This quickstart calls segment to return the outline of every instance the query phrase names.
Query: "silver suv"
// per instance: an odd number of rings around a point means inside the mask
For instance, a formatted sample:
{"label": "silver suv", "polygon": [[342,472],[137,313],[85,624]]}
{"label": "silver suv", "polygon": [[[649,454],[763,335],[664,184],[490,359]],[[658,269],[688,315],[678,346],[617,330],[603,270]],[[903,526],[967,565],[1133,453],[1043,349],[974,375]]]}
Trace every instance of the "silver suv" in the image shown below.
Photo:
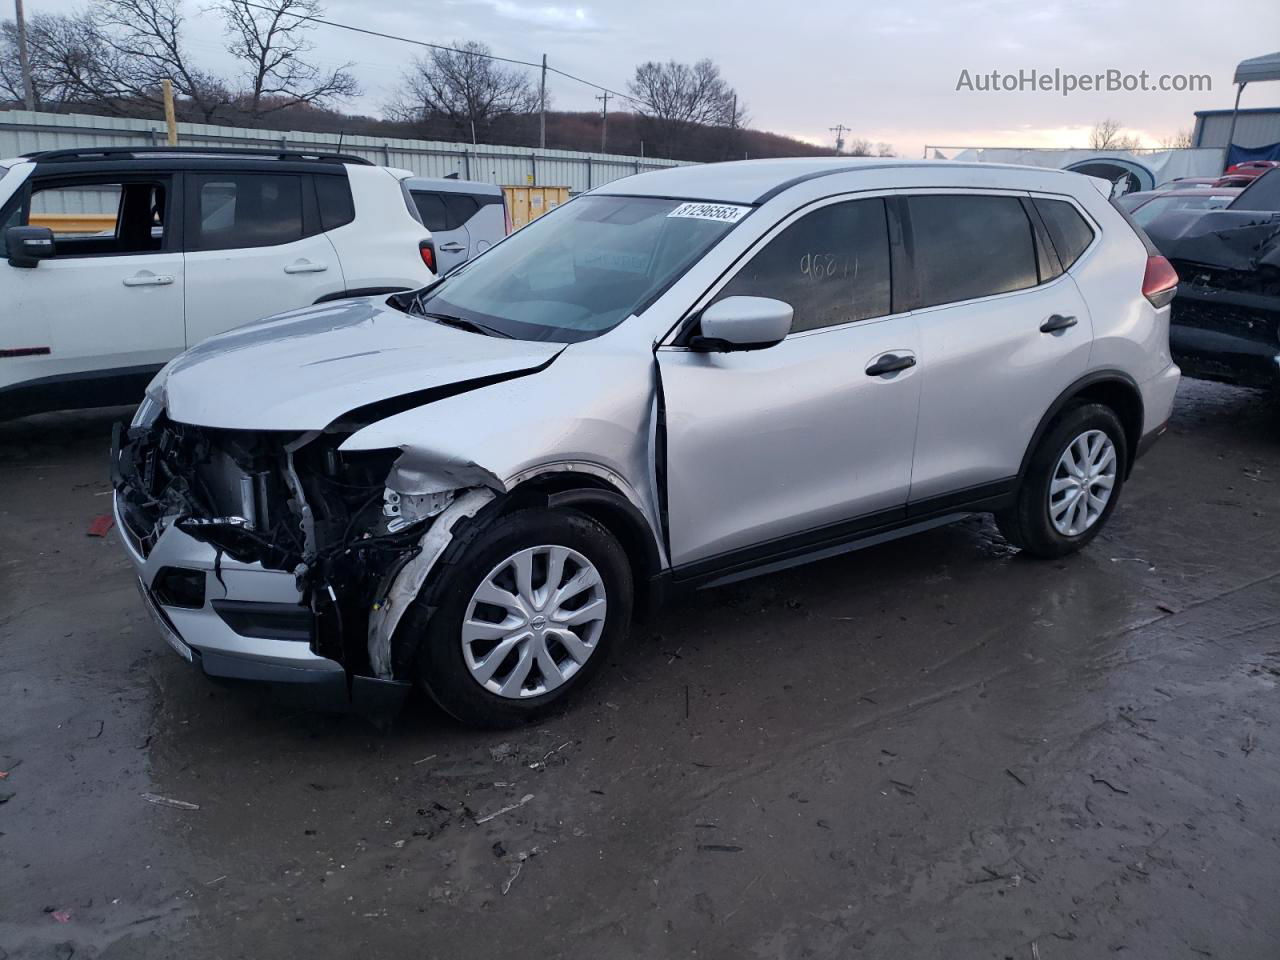
{"label": "silver suv", "polygon": [[508,725],[541,713],[586,683],[625,635],[636,603],[652,605],[673,589],[719,585],[952,522],[975,513],[994,513],[1003,535],[1031,555],[1054,558],[1087,545],[1113,513],[1134,461],[1165,428],[1180,375],[1169,354],[1168,314],[1178,277],[1108,201],[1109,184],[1064,171],[955,163],[797,159],[687,167],[630,177],[577,198],[418,292],[321,304],[209,339],[166,366],[113,453],[117,517],[147,603],[174,649],[211,674],[305,685],[320,698],[363,704],[396,700],[416,681],[450,713],[473,725]]}

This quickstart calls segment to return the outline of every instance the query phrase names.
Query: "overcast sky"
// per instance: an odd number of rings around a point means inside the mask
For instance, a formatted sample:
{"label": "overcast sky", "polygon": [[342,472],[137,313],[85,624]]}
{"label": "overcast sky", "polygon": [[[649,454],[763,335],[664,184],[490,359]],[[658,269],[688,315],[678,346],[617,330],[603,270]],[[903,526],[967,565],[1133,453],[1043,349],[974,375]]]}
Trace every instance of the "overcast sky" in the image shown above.
{"label": "overcast sky", "polygon": [[[857,137],[890,143],[899,154],[919,155],[925,144],[969,146],[1084,146],[1092,123],[1109,116],[1151,144],[1193,125],[1194,110],[1232,106],[1234,64],[1280,47],[1280,4],[1272,0],[1046,0],[915,0],[909,3],[808,0],[798,3],[756,0],[593,0],[579,4],[517,0],[327,0],[329,19],[432,42],[483,40],[497,54],[536,62],[544,52],[562,70],[622,91],[637,61],[712,58],[748,106],[750,125],[826,144],[834,138],[829,128],[841,122]],[[1032,69],[1089,74],[1114,69],[1133,74],[1209,74],[1211,92],[1078,92],[1066,97],[1050,92],[957,92],[961,71],[1014,73]],[[415,51],[406,45],[322,27],[315,29],[315,59],[329,65],[351,60],[366,94],[351,107],[377,115],[395,86],[401,66]],[[191,17],[190,44],[194,54],[214,69],[225,68],[217,20],[201,14],[202,0],[186,0]],[[555,107],[596,110],[595,91],[553,75],[550,85]],[[1280,104],[1280,83],[1247,88],[1242,107]],[[82,5],[78,0],[26,0],[27,13],[68,11]]]}

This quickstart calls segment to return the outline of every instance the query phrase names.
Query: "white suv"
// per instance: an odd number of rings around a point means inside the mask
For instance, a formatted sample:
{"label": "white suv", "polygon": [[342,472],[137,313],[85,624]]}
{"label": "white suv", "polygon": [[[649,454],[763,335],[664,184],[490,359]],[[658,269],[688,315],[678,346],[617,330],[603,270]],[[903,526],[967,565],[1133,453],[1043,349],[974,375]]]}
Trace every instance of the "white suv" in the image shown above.
{"label": "white suv", "polygon": [[212,338],[173,362],[154,382],[130,429],[115,442],[116,517],[148,604],[175,649],[209,674],[308,685],[317,696],[356,700],[403,691],[415,679],[453,715],[476,724],[516,723],[544,711],[584,684],[626,632],[632,608],[676,588],[710,587],[917,532],[978,513],[994,513],[1003,535],[1030,555],[1054,558],[1086,546],[1112,515],[1135,460],[1165,429],[1180,375],[1169,354],[1169,313],[1178,277],[1108,201],[1109,184],[1065,171],[897,160],[797,159],[685,167],[627,178],[573,199],[419,292],[321,305]]}
{"label": "white suv", "polygon": [[417,288],[433,279],[435,262],[430,233],[413,214],[404,182],[411,174],[342,155],[183,148],[88,148],[43,152],[0,162],[0,305],[0,419],[53,409],[134,402],[164,362],[206,337],[271,314],[334,299]]}

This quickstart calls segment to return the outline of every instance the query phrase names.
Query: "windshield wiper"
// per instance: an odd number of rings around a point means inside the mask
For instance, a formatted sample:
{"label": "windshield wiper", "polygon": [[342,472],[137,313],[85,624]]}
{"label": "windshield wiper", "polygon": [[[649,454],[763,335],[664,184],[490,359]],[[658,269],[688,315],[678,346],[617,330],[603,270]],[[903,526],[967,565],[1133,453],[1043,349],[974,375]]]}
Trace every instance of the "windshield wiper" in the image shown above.
{"label": "windshield wiper", "polygon": [[444,325],[471,332],[489,336],[512,339],[512,335],[492,327],[459,317],[423,311],[421,315]]}

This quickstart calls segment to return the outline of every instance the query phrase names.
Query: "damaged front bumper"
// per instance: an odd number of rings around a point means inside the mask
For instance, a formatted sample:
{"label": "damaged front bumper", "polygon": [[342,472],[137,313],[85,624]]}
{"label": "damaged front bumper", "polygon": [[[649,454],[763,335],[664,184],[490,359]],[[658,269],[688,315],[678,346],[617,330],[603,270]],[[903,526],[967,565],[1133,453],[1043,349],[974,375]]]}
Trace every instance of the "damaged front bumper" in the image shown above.
{"label": "damaged front bumper", "polygon": [[174,524],[168,524],[145,555],[142,551],[145,532],[133,530],[122,513],[118,491],[114,503],[115,523],[137,574],[139,589],[147,609],[170,648],[212,677],[267,683],[286,687],[289,694],[319,708],[363,712],[394,712],[408,694],[410,684],[350,674],[340,662],[314,652],[315,616],[304,604],[292,574],[264,569],[259,563],[242,563],[187,535]]}
{"label": "damaged front bumper", "polygon": [[316,436],[229,434],[160,421],[137,424],[113,441],[114,516],[146,605],[171,648],[211,676],[268,683],[323,709],[393,712],[403,701],[411,685],[370,670],[366,649],[369,610],[375,607],[383,582],[416,555],[418,531],[398,517],[392,522],[382,515],[386,466],[395,451],[381,458],[343,461],[330,438],[299,454]]}

